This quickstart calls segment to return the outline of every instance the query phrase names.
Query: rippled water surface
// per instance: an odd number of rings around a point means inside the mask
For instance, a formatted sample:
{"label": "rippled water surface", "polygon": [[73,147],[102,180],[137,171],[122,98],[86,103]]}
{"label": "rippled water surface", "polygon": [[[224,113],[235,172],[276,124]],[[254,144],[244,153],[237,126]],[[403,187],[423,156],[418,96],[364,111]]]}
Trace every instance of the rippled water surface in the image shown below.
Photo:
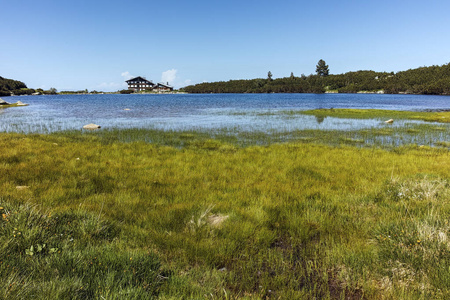
{"label": "rippled water surface", "polygon": [[[450,97],[444,96],[353,94],[223,94],[133,95],[72,95],[5,97],[4,100],[11,102],[21,101],[31,105],[24,107],[17,107],[0,110],[0,132],[50,132],[71,129],[80,129],[84,125],[90,123],[98,124],[105,128],[142,128],[171,129],[175,130],[233,128],[245,130],[279,131],[309,129],[332,129],[349,130],[382,126],[381,120],[362,120],[327,118],[323,119],[300,115],[290,116],[278,112],[294,110],[306,110],[320,108],[365,108],[397,110],[437,110],[450,109]],[[394,126],[402,126],[404,122],[396,122]],[[420,123],[420,121],[408,121],[408,123]]]}

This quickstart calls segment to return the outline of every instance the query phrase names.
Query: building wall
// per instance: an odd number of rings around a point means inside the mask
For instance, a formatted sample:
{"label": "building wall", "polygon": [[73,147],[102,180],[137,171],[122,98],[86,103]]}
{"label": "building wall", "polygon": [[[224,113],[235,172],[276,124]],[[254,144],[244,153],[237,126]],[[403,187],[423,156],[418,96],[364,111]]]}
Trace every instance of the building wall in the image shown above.
{"label": "building wall", "polygon": [[152,89],[153,87],[152,85],[146,84],[129,84],[128,87],[129,90],[141,91],[142,90]]}
{"label": "building wall", "polygon": [[150,84],[150,82],[146,81],[135,81],[128,83],[128,89],[131,90],[136,91],[140,91],[145,90],[152,89],[154,85]]}
{"label": "building wall", "polygon": [[162,87],[158,87],[153,89],[156,91],[172,91],[172,89],[170,88]]}

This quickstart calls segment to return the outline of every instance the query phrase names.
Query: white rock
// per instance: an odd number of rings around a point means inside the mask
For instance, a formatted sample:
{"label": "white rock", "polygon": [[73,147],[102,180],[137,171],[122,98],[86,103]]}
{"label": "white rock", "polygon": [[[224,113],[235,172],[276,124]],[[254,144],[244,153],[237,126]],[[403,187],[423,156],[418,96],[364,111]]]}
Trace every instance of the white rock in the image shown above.
{"label": "white rock", "polygon": [[16,105],[19,106],[27,106],[30,104],[26,104],[20,101],[17,101]]}
{"label": "white rock", "polygon": [[90,124],[85,125],[84,124],[83,129],[95,130],[96,129],[102,128],[100,127],[102,126],[98,125],[92,123]]}
{"label": "white rock", "polygon": [[11,103],[9,103],[4,100],[0,98],[0,105],[8,105]]}

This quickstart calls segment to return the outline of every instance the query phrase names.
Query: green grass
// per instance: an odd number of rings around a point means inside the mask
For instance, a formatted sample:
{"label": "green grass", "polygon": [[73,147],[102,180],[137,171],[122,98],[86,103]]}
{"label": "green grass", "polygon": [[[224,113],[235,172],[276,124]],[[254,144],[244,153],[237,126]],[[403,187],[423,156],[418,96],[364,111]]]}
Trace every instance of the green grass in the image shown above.
{"label": "green grass", "polygon": [[20,106],[16,104],[18,103],[14,103],[12,104],[8,104],[0,105],[0,110],[5,108],[14,107],[18,107]]}
{"label": "green grass", "polygon": [[14,201],[2,201],[1,211],[2,215],[0,239],[1,243],[0,267],[2,278],[0,285],[0,298],[5,299],[79,299],[107,297],[116,298],[120,295],[126,298],[139,298],[144,299],[157,293],[161,283],[162,274],[159,261],[155,254],[143,248],[133,249],[122,243],[120,237],[121,232],[120,227],[98,215],[78,209],[52,213],[52,210],[42,211],[30,203],[20,204]]}
{"label": "green grass", "polygon": [[431,122],[450,123],[450,112],[424,112],[402,111],[387,110],[367,109],[317,109],[313,110],[303,111],[298,111],[299,114],[312,115],[319,117],[351,118],[352,119],[381,119],[385,120],[392,119],[415,120],[421,120]]}
{"label": "green grass", "polygon": [[[142,130],[87,133],[62,133],[47,135],[0,134],[0,204],[2,217],[0,221],[0,298],[9,299],[39,298],[44,299],[198,299],[202,298],[237,299],[295,299],[332,298],[445,299],[450,296],[449,243],[450,191],[450,156],[447,148],[412,145],[400,147],[354,147],[365,140],[345,133],[336,137],[337,144],[324,145],[325,141],[337,133],[299,133],[287,143],[278,144],[273,136],[247,133],[245,146],[238,132],[236,136],[190,132],[151,132]],[[390,129],[382,129],[379,136],[392,137]],[[358,135],[375,136],[369,131]]]}

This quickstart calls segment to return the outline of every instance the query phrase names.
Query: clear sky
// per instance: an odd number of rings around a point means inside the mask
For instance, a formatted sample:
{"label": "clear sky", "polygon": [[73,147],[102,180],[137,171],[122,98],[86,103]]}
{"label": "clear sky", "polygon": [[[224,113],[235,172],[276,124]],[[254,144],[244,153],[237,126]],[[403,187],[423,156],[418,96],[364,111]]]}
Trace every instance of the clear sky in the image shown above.
{"label": "clear sky", "polygon": [[71,1],[57,0],[0,0],[0,76],[23,81],[31,88],[56,88],[60,90],[90,90],[115,91],[125,87],[124,81],[132,76],[145,76],[155,82],[168,82],[177,88],[195,83],[237,79],[266,78],[269,70],[275,78],[314,73],[318,59],[324,59],[330,67],[330,74],[337,74],[356,70],[399,71],[422,66],[439,65],[450,63],[450,0],[378,0],[326,0],[294,1],[240,0],[216,1],[194,0],[150,1],[82,0]]}

